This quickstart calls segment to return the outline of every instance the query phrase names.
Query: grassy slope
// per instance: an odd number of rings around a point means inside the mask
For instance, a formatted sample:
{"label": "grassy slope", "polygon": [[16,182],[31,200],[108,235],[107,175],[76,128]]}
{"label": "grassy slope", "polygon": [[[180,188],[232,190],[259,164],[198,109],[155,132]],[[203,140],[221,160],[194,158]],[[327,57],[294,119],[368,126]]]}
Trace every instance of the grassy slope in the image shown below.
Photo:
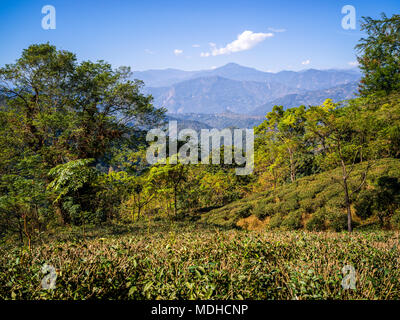
{"label": "grassy slope", "polygon": [[[307,225],[310,230],[317,230],[331,229],[339,231],[346,227],[346,218],[343,203],[343,190],[341,186],[333,181],[332,177],[340,178],[342,169],[338,168],[334,170],[298,179],[295,183],[286,184],[276,189],[254,194],[248,197],[232,203],[224,207],[213,210],[202,216],[201,220],[206,223],[229,227],[242,226],[250,223],[269,228],[298,229]],[[396,159],[383,159],[374,163],[369,172],[366,184],[367,188],[371,186],[377,177],[385,175],[400,178],[400,161]],[[351,177],[350,184],[354,188],[359,184],[360,174],[367,164],[357,164],[354,169]],[[362,221],[354,215],[355,225],[365,225],[371,221]],[[309,219],[313,219],[313,223],[309,223]]]}

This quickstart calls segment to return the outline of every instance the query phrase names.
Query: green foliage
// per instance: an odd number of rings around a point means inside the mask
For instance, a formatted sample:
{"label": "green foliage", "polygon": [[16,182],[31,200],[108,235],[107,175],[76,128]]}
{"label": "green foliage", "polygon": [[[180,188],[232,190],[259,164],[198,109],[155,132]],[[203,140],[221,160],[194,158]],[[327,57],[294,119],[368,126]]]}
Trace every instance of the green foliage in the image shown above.
{"label": "green foliage", "polygon": [[[337,232],[343,231],[347,229],[347,216],[345,213],[338,211],[332,211],[327,214],[327,221],[330,229]],[[355,227],[358,225],[353,222],[353,226]]]}
{"label": "green foliage", "polygon": [[283,221],[284,217],[285,216],[281,213],[278,213],[271,217],[271,218],[269,222],[268,227],[270,229],[275,229],[280,227]]}
{"label": "green foliage", "polygon": [[300,229],[303,227],[302,222],[302,212],[300,211],[293,211],[286,215],[285,217],[281,224],[282,229],[287,230],[295,230]]}
{"label": "green foliage", "polygon": [[257,218],[262,220],[269,216],[271,216],[276,213],[276,204],[273,202],[271,202],[271,199],[265,199],[260,201],[256,204],[253,212],[254,214]]}
{"label": "green foliage", "polygon": [[377,180],[373,187],[375,189],[363,190],[355,203],[355,208],[358,215],[364,219],[376,214],[380,221],[382,227],[386,220],[391,217],[400,206],[400,184],[398,178],[382,175]]}
{"label": "green foliage", "polygon": [[49,184],[48,188],[56,194],[55,202],[61,199],[61,198],[79,191],[82,188],[96,180],[97,176],[97,172],[94,168],[89,166],[93,161],[93,159],[80,159],[56,166],[49,171],[49,176],[53,178],[53,181]]}
{"label": "green foliage", "polygon": [[0,146],[2,150],[0,157],[0,234],[19,233],[21,241],[25,238],[30,243],[32,236],[40,234],[56,216],[62,217],[60,222],[66,223],[87,220],[102,220],[111,215],[101,208],[97,196],[98,187],[95,182],[97,173],[93,168],[89,167],[86,159],[93,158],[93,163],[108,168],[107,162],[113,155],[114,150],[123,144],[135,149],[144,141],[141,131],[148,126],[158,125],[161,121],[165,110],[161,109],[157,110],[151,104],[152,96],[145,96],[140,93],[143,84],[139,81],[131,81],[129,68],[112,69],[111,65],[101,61],[95,63],[88,61],[78,62],[75,55],[68,51],[58,50],[50,44],[35,44],[25,49],[15,63],[6,65],[0,69]]}
{"label": "green foliage", "polygon": [[400,230],[400,209],[398,209],[391,218],[391,225],[398,230]]}
{"label": "green foliage", "polygon": [[[347,227],[347,222],[343,200],[342,187],[337,183],[332,183],[331,177],[340,175],[342,169],[338,168],[333,170],[325,172],[309,177],[299,178],[295,184],[290,183],[279,187],[271,191],[256,193],[249,197],[234,202],[221,208],[214,209],[204,214],[201,219],[205,222],[214,221],[211,223],[223,226],[228,226],[225,221],[229,221],[233,227],[239,218],[234,208],[244,207],[251,201],[254,207],[252,214],[256,215],[261,220],[271,216],[270,224],[274,228],[279,227],[286,215],[296,212],[311,214],[309,223],[318,225],[324,221],[324,227],[316,226],[313,230],[324,228],[340,231]],[[400,162],[396,159],[383,159],[376,162],[373,168],[369,169],[364,188],[358,195],[360,195],[354,203],[355,212],[358,216],[358,204],[366,189],[376,188],[376,181],[381,177],[389,176],[400,179]],[[355,165],[349,178],[349,186],[357,185],[360,174],[365,171],[367,164],[363,163]],[[368,201],[372,198],[369,193],[365,197]],[[386,196],[393,195],[395,191],[390,191]],[[359,218],[365,218],[361,212]],[[373,215],[373,218],[379,218],[378,215]],[[373,193],[377,195],[377,191],[374,189]],[[354,227],[358,225],[353,221]],[[274,201],[279,197],[279,202]]]}
{"label": "green foliage", "polygon": [[380,19],[374,19],[370,17],[364,17],[360,28],[367,34],[367,38],[362,38],[356,48],[359,52],[358,61],[363,72],[364,76],[361,81],[360,90],[361,94],[365,95],[382,91],[386,94],[400,89],[400,68],[399,64],[400,54],[400,15],[396,14],[389,18],[383,13]]}
{"label": "green foliage", "polygon": [[233,210],[233,214],[238,217],[241,218],[246,218],[252,214],[252,209],[253,209],[252,205],[249,204],[242,207],[239,207]]}
{"label": "green foliage", "polygon": [[374,196],[375,194],[373,190],[362,190],[359,194],[357,199],[354,204],[354,207],[357,215],[362,218],[365,219],[369,218],[373,213],[374,209]]}
{"label": "green foliage", "polygon": [[290,108],[284,111],[283,106],[274,106],[273,110],[267,114],[266,119],[262,124],[255,128],[256,139],[255,143],[256,147],[256,162],[266,162],[267,170],[271,172],[273,177],[273,183],[276,184],[282,175],[289,176],[293,183],[299,174],[298,170],[304,162],[304,159],[307,155],[307,145],[304,140],[305,116],[306,113],[304,105],[297,108]]}
{"label": "green foliage", "polygon": [[[226,231],[194,224],[177,224],[173,226],[168,222],[161,222],[148,227],[146,223],[139,224],[132,230],[110,226],[108,230],[87,228],[92,240],[84,240],[72,229],[68,235],[65,229],[55,234],[55,238],[33,247],[31,253],[12,247],[0,248],[0,299],[53,300],[69,300],[92,299],[128,300],[157,299],[167,300],[198,299],[224,300],[249,299],[253,300],[318,299],[394,299],[400,299],[400,292],[397,241],[396,234],[389,232],[355,232],[350,238],[347,234],[335,233],[314,234],[296,231],[291,232],[273,231],[262,233],[252,233],[235,230]],[[56,288],[52,290],[42,290],[40,284],[42,277],[41,269],[44,263],[54,266],[57,271]],[[356,290],[344,290],[341,285],[343,277],[342,271],[343,265],[354,265],[357,273]]]}
{"label": "green foliage", "polygon": [[299,208],[299,204],[297,200],[292,198],[286,198],[285,201],[280,201],[282,202],[278,203],[278,207],[277,211],[282,212],[280,213],[288,214],[295,211]]}
{"label": "green foliage", "polygon": [[326,223],[325,225],[326,217],[326,213],[324,209],[323,208],[319,208],[311,217],[307,222],[305,226],[307,231],[322,231],[326,229]]}

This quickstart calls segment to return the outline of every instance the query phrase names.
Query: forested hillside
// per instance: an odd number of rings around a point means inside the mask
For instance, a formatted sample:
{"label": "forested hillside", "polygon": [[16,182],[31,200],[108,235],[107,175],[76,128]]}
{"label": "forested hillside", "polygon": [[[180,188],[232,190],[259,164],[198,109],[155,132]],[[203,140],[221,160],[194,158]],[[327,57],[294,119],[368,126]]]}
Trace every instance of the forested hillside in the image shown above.
{"label": "forested hillside", "polygon": [[[50,44],[34,44],[23,50],[17,61],[0,67],[0,299],[9,299],[271,299],[400,299],[398,234],[400,218],[400,15],[383,16],[378,19],[364,18],[361,29],[368,35],[359,41],[356,51],[362,75],[356,97],[335,102],[330,96],[319,103],[311,103],[331,92],[325,89],[300,105],[275,105],[263,118],[233,115],[166,115],[166,109],[155,107],[153,97],[145,94],[143,81],[135,80],[128,67],[114,68],[102,59],[96,62],[81,60],[72,52],[61,50]],[[166,132],[168,118],[181,120],[195,130],[258,121],[254,129],[254,172],[239,176],[236,163],[204,164],[200,161],[182,162],[183,154],[174,152],[172,131]],[[248,77],[248,82],[222,78],[223,74],[238,70],[236,65],[229,65],[212,78],[188,79],[173,85],[174,90],[182,90],[193,104],[194,112],[205,88],[211,107],[250,113],[250,103],[263,103],[270,91],[259,97],[259,86],[285,90],[298,87],[301,77],[317,78],[306,89],[320,89],[331,84],[339,74],[334,71],[329,79],[316,85],[321,74],[313,70],[299,74],[274,75],[289,77],[286,84],[254,81],[254,77],[270,76],[253,70],[238,69]],[[146,153],[154,143],[146,141],[146,133],[155,128],[165,131],[165,148],[173,155],[150,164]],[[342,277],[340,270],[345,264],[358,265],[359,289],[346,291],[340,285]],[[38,284],[38,275],[45,262],[56,266],[57,286],[45,292]],[[229,145],[214,157],[220,160],[239,156],[251,149]],[[217,94],[222,88],[235,101],[220,101]],[[162,84],[169,79],[166,74],[153,73],[154,81]],[[174,70],[172,75],[179,81],[190,75]],[[186,84],[202,84],[194,91],[187,90]],[[282,104],[299,102],[296,96],[293,101],[282,100]],[[343,86],[336,89],[347,94]]]}
{"label": "forested hillside", "polygon": [[[275,106],[262,123],[255,128],[255,172],[248,176],[237,176],[233,165],[174,164],[167,158],[167,164],[149,165],[146,161],[147,143],[144,138],[148,129],[165,125],[165,110],[153,107],[151,97],[142,94],[143,83],[138,80],[132,81],[129,68],[112,69],[106,62],[79,61],[74,54],[47,44],[33,45],[24,50],[17,61],[0,69],[1,84],[0,135],[0,234],[4,241],[14,240],[29,246],[55,226],[71,226],[100,225],[114,222],[133,224],[142,219],[198,219],[210,209],[225,206],[234,201],[254,196],[264,198],[260,203],[240,209],[237,216],[244,217],[255,215],[261,220],[268,216],[272,225],[297,228],[326,229],[330,223],[314,228],[306,220],[319,220],[329,209],[333,200],[335,215],[346,220],[346,227],[350,232],[364,217],[376,222],[383,228],[397,228],[399,219],[399,185],[397,172],[392,171],[376,176],[378,167],[386,163],[396,163],[400,156],[400,131],[399,56],[399,16],[379,20],[365,19],[363,27],[369,36],[365,39],[361,39],[357,48],[363,77],[359,87],[361,96],[335,104],[330,98],[320,105],[292,107]],[[321,179],[318,191],[308,195],[288,195],[300,185],[303,192],[307,192],[305,182]],[[212,220],[223,212],[228,215],[222,219],[229,220],[237,205],[233,204],[217,211],[210,211],[205,221]]]}

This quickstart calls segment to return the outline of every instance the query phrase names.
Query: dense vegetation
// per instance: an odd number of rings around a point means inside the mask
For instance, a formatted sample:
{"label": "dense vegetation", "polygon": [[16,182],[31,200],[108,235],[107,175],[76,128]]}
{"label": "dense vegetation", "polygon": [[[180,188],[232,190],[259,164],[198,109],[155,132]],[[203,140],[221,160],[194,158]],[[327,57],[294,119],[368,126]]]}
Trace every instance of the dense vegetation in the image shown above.
{"label": "dense vegetation", "polygon": [[[340,184],[332,179],[341,176],[341,170],[338,168],[333,170],[297,179],[294,183],[285,184],[275,189],[259,192],[202,215],[201,220],[205,223],[228,228],[240,227],[252,230],[268,230],[275,229],[290,230],[305,229],[311,231],[321,231],[325,230],[342,231],[347,229],[347,217],[345,211],[345,205]],[[399,213],[390,212],[392,206],[398,205],[399,199],[400,159],[384,159],[375,162],[369,172],[362,192],[357,193],[352,204],[352,212],[353,224],[359,229],[371,229],[389,228],[400,229],[400,217]],[[363,163],[355,165],[348,182],[351,189],[355,189],[359,185],[358,178],[365,171],[367,164]],[[395,183],[391,185],[387,183],[393,181],[387,177],[392,177]],[[379,210],[375,207],[378,203],[381,206]]]}
{"label": "dense vegetation", "polygon": [[[33,45],[23,51],[21,59],[0,69],[0,239],[2,244],[0,270],[1,298],[202,298],[399,298],[398,273],[399,251],[395,245],[397,234],[392,231],[363,234],[362,229],[398,229],[400,225],[400,99],[398,76],[400,72],[399,32],[400,16],[376,20],[365,18],[363,26],[368,35],[357,47],[363,76],[358,97],[338,104],[328,98],[322,105],[287,108],[277,105],[255,129],[255,173],[247,176],[235,175],[235,165],[174,164],[170,158],[163,164],[149,165],[146,161],[146,132],[150,127],[164,128],[165,110],[152,106],[152,97],[141,94],[142,81],[131,79],[129,68],[115,69],[105,62],[78,61],[74,54],[47,44]],[[352,292],[340,290],[341,268],[347,262],[359,267],[359,290]],[[58,267],[57,291],[44,292],[39,286],[40,268],[46,262]],[[329,231],[354,230],[355,234],[334,234]],[[236,229],[239,227],[264,231],[259,234]],[[284,232],[298,229],[327,233]]]}
{"label": "dense vegetation", "polygon": [[[259,233],[208,228],[195,223],[167,225],[158,223],[149,225],[141,224],[130,230],[115,226],[109,233],[129,232],[121,235],[109,237],[95,230],[88,230],[86,241],[76,229],[57,234],[58,240],[54,238],[29,252],[16,249],[0,252],[0,298],[5,299],[162,299],[400,299],[399,267],[400,253],[398,246],[398,235],[391,232],[355,233],[351,235],[344,233],[272,232]],[[40,281],[44,275],[41,271],[44,263],[52,264],[57,269],[56,290],[41,290]],[[356,290],[344,290],[341,284],[343,279],[342,269],[346,265],[354,265],[357,273]]]}

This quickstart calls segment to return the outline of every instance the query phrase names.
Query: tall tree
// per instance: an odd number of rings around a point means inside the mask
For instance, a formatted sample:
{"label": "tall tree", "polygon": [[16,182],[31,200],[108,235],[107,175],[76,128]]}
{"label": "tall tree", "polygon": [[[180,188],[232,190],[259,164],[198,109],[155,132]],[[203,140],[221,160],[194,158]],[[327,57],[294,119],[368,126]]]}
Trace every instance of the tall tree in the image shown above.
{"label": "tall tree", "polygon": [[162,118],[164,110],[157,110],[151,104],[152,96],[145,96],[140,93],[142,82],[128,80],[131,76],[129,68],[124,67],[114,70],[110,64],[100,61],[95,63],[88,61],[78,63],[74,54],[66,51],[60,51],[50,44],[31,45],[23,51],[22,56],[15,64],[10,64],[0,69],[0,93],[6,97],[8,112],[12,112],[16,120],[8,123],[16,137],[21,137],[29,150],[41,156],[51,166],[79,158],[100,158],[116,140],[126,138],[136,128],[143,125],[153,125]]}
{"label": "tall tree", "polygon": [[367,34],[367,38],[361,38],[356,48],[359,53],[358,60],[360,67],[364,74],[360,84],[360,93],[364,96],[376,92],[382,91],[387,94],[393,91],[398,91],[400,88],[400,15],[395,14],[389,19],[385,14],[381,14],[381,19],[373,19],[370,17],[363,17],[363,21],[361,27]]}
{"label": "tall tree", "polygon": [[322,166],[326,169],[332,169],[338,167],[342,169],[340,178],[331,177],[342,186],[344,194],[344,201],[347,212],[347,217],[348,231],[352,232],[352,220],[351,205],[353,197],[361,188],[364,185],[371,162],[367,162],[365,170],[361,172],[358,185],[352,188],[349,181],[356,163],[363,161],[374,159],[376,152],[376,144],[372,143],[374,135],[379,132],[374,121],[369,117],[363,114],[357,105],[342,107],[338,104],[334,104],[331,99],[327,99],[322,106],[311,106],[307,113],[307,123],[306,128],[308,132],[307,136],[313,136],[316,140],[318,157]]}
{"label": "tall tree", "polygon": [[[100,161],[116,145],[127,141],[135,143],[138,130],[143,130],[145,126],[159,125],[164,113],[164,109],[155,109],[151,103],[152,97],[140,93],[143,82],[130,80],[131,74],[129,68],[122,67],[114,70],[110,64],[103,61],[93,62],[88,61],[78,62],[75,55],[71,52],[60,50],[49,44],[37,44],[23,50],[22,55],[15,63],[6,65],[0,69],[0,125],[0,147],[2,151],[0,158],[0,195],[4,201],[13,195],[13,199],[21,201],[19,217],[36,216],[37,209],[47,205],[43,201],[39,204],[36,195],[32,194],[30,202],[23,198],[30,195],[21,186],[35,184],[38,192],[44,195],[51,178],[48,174],[49,170],[58,165],[81,159],[94,158],[93,164]],[[58,200],[56,211],[62,209],[62,204]]]}
{"label": "tall tree", "polygon": [[[282,162],[286,163],[291,182],[296,180],[299,156],[305,152],[305,145],[303,138],[304,134],[305,114],[305,107],[301,106],[297,108],[290,108],[286,110],[283,110],[283,106],[274,106],[273,110],[267,114],[266,120],[256,128],[255,134],[257,135],[257,145],[262,148],[268,145],[267,149],[274,150],[278,155],[270,166],[270,169],[274,168]],[[263,142],[259,142],[261,138]]]}

